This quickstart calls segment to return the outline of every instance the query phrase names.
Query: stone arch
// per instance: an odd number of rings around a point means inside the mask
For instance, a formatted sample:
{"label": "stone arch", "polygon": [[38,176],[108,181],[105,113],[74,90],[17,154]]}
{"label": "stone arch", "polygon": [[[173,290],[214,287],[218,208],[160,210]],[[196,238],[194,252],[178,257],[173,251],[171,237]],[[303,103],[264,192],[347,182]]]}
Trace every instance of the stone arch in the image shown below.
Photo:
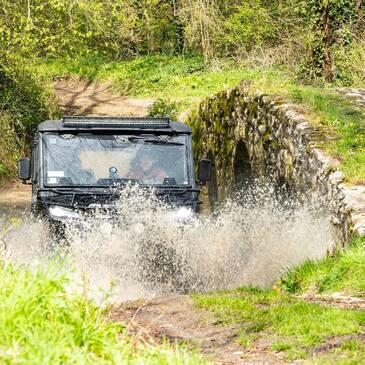
{"label": "stone arch", "polygon": [[241,139],[236,145],[233,163],[233,188],[236,190],[246,187],[252,183],[253,177],[252,167],[251,165],[250,156],[245,142]]}
{"label": "stone arch", "polygon": [[192,111],[186,122],[192,126],[196,149],[195,156],[205,156],[208,151],[212,152],[210,156],[216,168],[210,187],[210,201],[214,202],[216,198],[222,199],[232,191],[236,182],[250,184],[257,178],[262,181],[271,180],[278,192],[273,192],[286,202],[293,196],[300,202],[317,201],[330,217],[336,229],[340,227],[340,239],[346,242],[351,226],[352,212],[343,201],[347,191],[343,187],[343,178],[337,178],[342,175],[338,168],[338,162],[321,150],[317,142],[319,132],[312,127],[310,122],[292,106],[277,96],[248,92],[246,85],[242,84],[228,91],[225,90],[203,101],[196,110]]}

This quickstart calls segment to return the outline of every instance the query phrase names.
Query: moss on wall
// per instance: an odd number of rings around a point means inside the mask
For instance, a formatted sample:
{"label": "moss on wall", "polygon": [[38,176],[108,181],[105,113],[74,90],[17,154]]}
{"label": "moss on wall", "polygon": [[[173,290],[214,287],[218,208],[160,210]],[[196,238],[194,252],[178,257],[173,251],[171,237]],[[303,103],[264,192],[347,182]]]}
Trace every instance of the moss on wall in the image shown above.
{"label": "moss on wall", "polygon": [[229,91],[223,91],[205,100],[188,117],[187,122],[193,129],[194,152],[196,161],[201,158],[209,156],[213,158],[215,163],[216,195],[219,201],[223,199],[232,192],[233,182],[237,181],[234,175],[235,171],[234,161],[238,143],[243,140],[247,148],[252,172],[257,177],[264,177],[275,183],[285,184],[300,199],[314,199],[321,202],[324,209],[329,210],[333,218],[333,223],[338,229],[343,242],[347,240],[350,222],[349,212],[343,203],[343,194],[338,185],[331,183],[330,178],[336,171],[336,164],[329,158],[318,154],[315,143],[317,133],[310,126],[303,116],[295,111],[294,107],[287,103],[280,97],[248,92],[242,84]]}

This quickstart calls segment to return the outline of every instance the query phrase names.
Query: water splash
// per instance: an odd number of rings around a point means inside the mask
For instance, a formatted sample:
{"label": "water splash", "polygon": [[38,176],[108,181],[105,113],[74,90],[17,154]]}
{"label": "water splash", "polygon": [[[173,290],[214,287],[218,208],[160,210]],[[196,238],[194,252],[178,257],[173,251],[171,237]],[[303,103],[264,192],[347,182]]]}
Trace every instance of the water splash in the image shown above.
{"label": "water splash", "polygon": [[[176,216],[167,205],[158,200],[152,192],[146,192],[134,186],[124,189],[113,219],[105,212],[98,212],[92,217],[85,217],[83,224],[88,229],[81,229],[79,224],[71,225],[67,228],[66,235],[70,246],[59,254],[72,276],[75,285],[89,285],[94,298],[101,298],[108,294],[110,300],[118,301],[181,291],[206,291],[216,289],[226,289],[249,285],[265,287],[271,285],[286,269],[299,264],[307,259],[322,258],[335,242],[329,219],[317,209],[307,207],[292,200],[274,198],[273,190],[270,186],[252,188],[233,199],[226,201],[214,215],[195,217],[184,223],[176,220]],[[53,245],[46,237],[46,229],[41,222],[27,219],[23,224],[6,235],[8,260],[16,263],[36,265],[49,257],[49,247]]]}

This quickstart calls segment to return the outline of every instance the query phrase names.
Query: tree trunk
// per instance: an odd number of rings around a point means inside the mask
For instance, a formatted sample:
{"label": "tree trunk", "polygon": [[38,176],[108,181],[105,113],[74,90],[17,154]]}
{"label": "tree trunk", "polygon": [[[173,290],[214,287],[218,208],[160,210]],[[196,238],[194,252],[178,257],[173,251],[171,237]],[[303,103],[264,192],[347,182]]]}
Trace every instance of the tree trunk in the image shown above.
{"label": "tree trunk", "polygon": [[324,10],[323,19],[324,28],[323,41],[323,75],[326,82],[331,83],[333,82],[334,78],[332,60],[331,51],[331,47],[333,43],[334,38],[333,29],[329,13],[329,4],[327,4]]}

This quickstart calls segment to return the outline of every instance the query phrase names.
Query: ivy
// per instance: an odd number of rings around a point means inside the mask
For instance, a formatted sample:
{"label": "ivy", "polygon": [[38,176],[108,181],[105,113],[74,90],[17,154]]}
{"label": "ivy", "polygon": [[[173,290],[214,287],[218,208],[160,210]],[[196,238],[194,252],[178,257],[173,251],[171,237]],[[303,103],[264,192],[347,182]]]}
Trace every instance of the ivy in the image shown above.
{"label": "ivy", "polygon": [[309,66],[307,70],[311,79],[318,77],[323,79],[327,82],[334,82],[335,50],[340,46],[348,48],[352,41],[352,36],[348,29],[355,24],[357,20],[357,13],[358,1],[354,0],[308,0],[306,10],[311,23]]}

